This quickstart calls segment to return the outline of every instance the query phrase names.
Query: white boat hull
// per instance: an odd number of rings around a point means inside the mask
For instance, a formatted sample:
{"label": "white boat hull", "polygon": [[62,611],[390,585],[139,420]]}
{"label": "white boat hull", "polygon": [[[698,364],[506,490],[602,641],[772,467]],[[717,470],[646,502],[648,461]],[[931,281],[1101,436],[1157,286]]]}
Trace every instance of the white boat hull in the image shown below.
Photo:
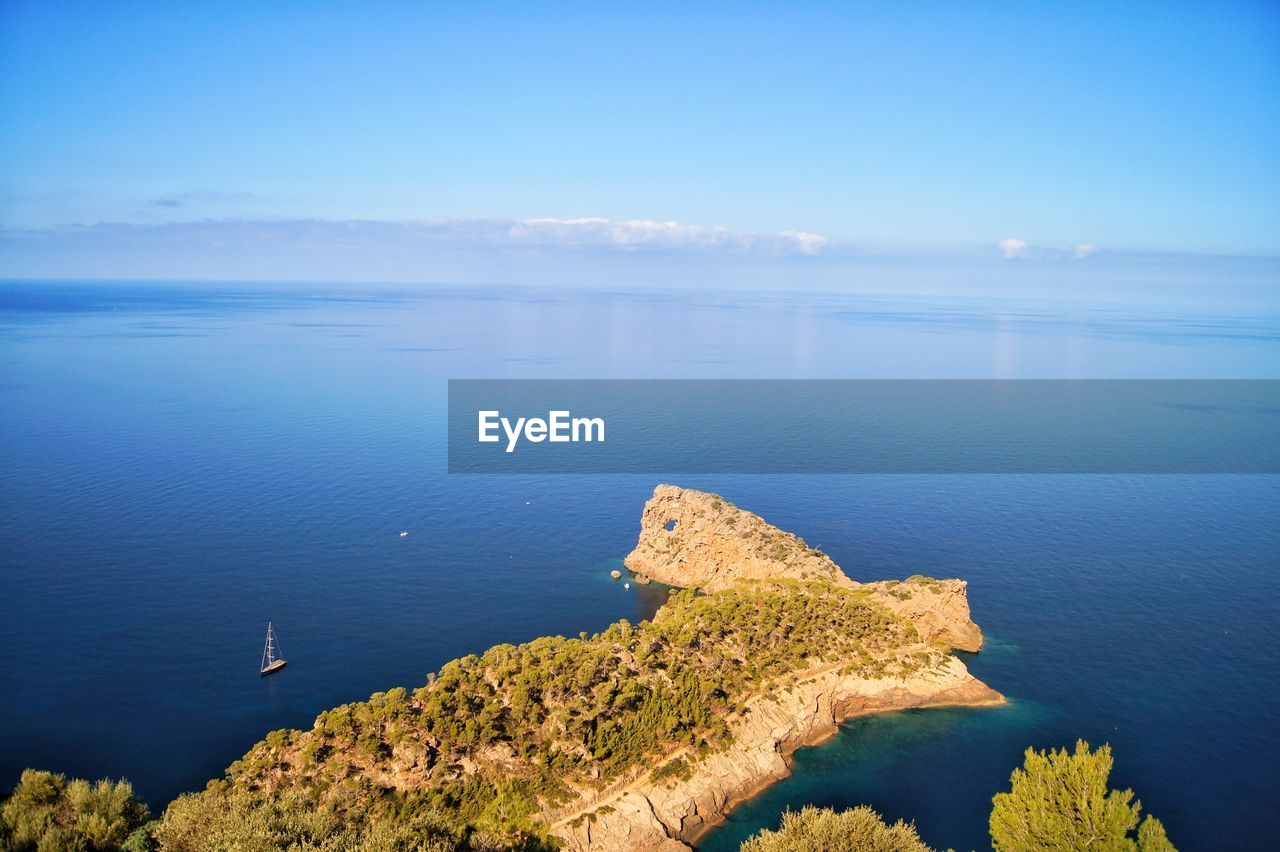
{"label": "white boat hull", "polygon": [[286,666],[287,662],[281,659],[282,660],[276,660],[260,670],[260,676],[266,676],[279,670]]}

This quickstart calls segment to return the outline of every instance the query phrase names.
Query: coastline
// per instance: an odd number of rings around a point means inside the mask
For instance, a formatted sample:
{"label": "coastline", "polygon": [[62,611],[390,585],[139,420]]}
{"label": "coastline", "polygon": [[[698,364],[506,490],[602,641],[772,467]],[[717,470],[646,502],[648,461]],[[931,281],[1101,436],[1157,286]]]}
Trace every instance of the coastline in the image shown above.
{"label": "coastline", "polygon": [[733,725],[734,743],[725,752],[709,755],[694,766],[686,779],[654,781],[648,772],[612,794],[592,800],[554,823],[551,832],[575,852],[613,848],[673,851],[693,848],[707,833],[724,823],[734,809],[790,775],[795,751],[822,743],[836,735],[842,723],[856,717],[928,707],[999,706],[1008,703],[1004,696],[972,676],[960,660],[951,656],[941,668],[907,678],[866,679],[843,674],[830,665],[801,676],[790,688],[752,698]]}
{"label": "coastline", "polygon": [[934,702],[896,707],[858,708],[838,716],[830,729],[816,733],[813,738],[800,743],[781,752],[787,771],[783,777],[767,781],[751,792],[727,802],[719,819],[705,824],[688,842],[689,847],[696,848],[699,841],[712,831],[725,823],[729,815],[740,806],[755,798],[777,783],[792,776],[795,753],[802,749],[822,745],[838,736],[842,725],[848,721],[856,718],[877,715],[886,715],[913,709],[953,707],[968,707],[977,708],[1002,706],[1008,704],[1008,699],[996,690],[991,690],[994,696],[988,699],[962,700],[942,700]]}

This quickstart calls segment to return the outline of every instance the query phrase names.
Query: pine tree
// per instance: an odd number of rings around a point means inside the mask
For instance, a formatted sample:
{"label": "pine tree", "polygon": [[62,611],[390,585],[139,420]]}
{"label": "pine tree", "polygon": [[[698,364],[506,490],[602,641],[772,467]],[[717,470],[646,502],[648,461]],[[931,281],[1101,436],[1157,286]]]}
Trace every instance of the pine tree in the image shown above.
{"label": "pine tree", "polygon": [[1133,790],[1109,791],[1107,781],[1114,762],[1108,744],[1092,752],[1087,742],[1078,740],[1073,754],[1064,749],[1040,752],[1028,748],[1022,769],[1015,769],[1011,777],[1012,791],[995,795],[989,826],[996,852],[1029,852],[1033,850],[1096,850],[1102,852],[1176,852],[1159,821],[1148,815],[1135,839],[1129,834],[1139,827],[1140,802],[1134,800]]}

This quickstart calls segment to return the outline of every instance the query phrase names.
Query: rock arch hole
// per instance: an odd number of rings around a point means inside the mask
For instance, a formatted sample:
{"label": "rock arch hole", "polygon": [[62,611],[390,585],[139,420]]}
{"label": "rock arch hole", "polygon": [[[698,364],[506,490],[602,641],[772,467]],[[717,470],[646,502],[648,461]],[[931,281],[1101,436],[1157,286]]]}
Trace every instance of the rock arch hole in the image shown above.
{"label": "rock arch hole", "polygon": [[668,519],[664,525],[664,529],[669,532],[674,530],[678,526],[678,521],[675,519]]}

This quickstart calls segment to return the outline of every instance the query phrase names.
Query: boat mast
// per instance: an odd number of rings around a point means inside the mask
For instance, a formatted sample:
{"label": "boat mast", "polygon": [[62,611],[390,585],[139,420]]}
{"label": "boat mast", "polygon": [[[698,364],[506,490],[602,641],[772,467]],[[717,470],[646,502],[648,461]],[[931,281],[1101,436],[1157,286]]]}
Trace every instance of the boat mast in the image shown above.
{"label": "boat mast", "polygon": [[260,668],[264,669],[274,661],[273,644],[273,631],[271,622],[269,620],[266,642],[264,649],[263,660]]}

